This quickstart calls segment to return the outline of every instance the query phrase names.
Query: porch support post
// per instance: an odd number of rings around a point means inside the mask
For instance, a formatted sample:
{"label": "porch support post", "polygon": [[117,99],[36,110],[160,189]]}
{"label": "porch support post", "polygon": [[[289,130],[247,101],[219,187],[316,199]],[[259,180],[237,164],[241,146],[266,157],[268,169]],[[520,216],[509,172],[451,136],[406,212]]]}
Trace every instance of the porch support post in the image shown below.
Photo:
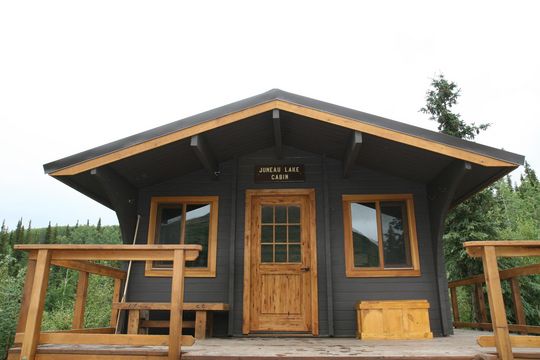
{"label": "porch support post", "polygon": [[133,241],[137,219],[137,208],[138,190],[133,185],[111,168],[106,166],[91,170],[91,173],[105,191],[110,202],[118,217],[122,238],[124,243],[130,243]]}
{"label": "porch support post", "polygon": [[49,250],[39,250],[37,256],[34,280],[32,286],[31,295],[22,343],[20,357],[22,359],[29,360],[33,360],[35,357],[40,335],[42,317],[44,308],[46,291],[48,283],[51,257]]}
{"label": "porch support post", "polygon": [[219,174],[218,163],[215,158],[208,145],[205,138],[200,134],[191,137],[191,141],[190,144],[195,153],[204,167],[210,174],[213,179],[217,179]]}
{"label": "porch support post", "polygon": [[362,133],[358,131],[353,131],[352,135],[345,154],[343,164],[343,178],[348,178],[349,177],[355,162],[358,156],[362,142]]}
{"label": "porch support post", "polygon": [[443,244],[442,239],[444,232],[444,225],[445,219],[452,204],[452,200],[459,184],[467,172],[471,167],[470,163],[459,160],[455,160],[439,173],[431,182],[427,184],[427,192],[428,198],[433,255],[437,289],[440,308],[441,328],[443,337],[453,334],[453,331],[448,292],[448,281],[444,261]]}
{"label": "porch support post", "polygon": [[275,152],[277,159],[282,159],[283,157],[282,136],[280,116],[280,110],[275,108],[272,112],[273,126],[274,136]]}
{"label": "porch support post", "polygon": [[477,302],[478,314],[478,322],[483,323],[487,323],[487,314],[486,310],[484,292],[483,287],[481,283],[475,285],[475,290]]}
{"label": "porch support post", "polygon": [[489,304],[493,327],[495,341],[498,355],[501,360],[512,360],[513,356],[505,308],[503,299],[496,253],[494,246],[484,246],[482,254],[482,258]]}
{"label": "porch support post", "polygon": [[29,304],[30,306],[31,293],[34,280],[36,264],[36,260],[28,259],[27,269],[23,291],[21,305],[19,315],[19,321],[16,330],[17,333],[22,333],[25,329],[28,312]]}
{"label": "porch support post", "polygon": [[87,295],[88,284],[89,276],[89,272],[79,271],[78,277],[78,281],[76,295],[73,320],[72,325],[72,329],[84,329],[84,321],[85,307]]}
{"label": "porch support post", "polygon": [[[122,280],[117,278],[115,279],[114,280],[114,288],[113,292],[112,303],[119,302],[121,301],[120,297],[122,285]],[[117,320],[118,314],[118,309],[112,306],[111,307],[111,311],[110,326],[112,327],[116,327]]]}
{"label": "porch support post", "polygon": [[[521,294],[520,290],[519,277],[511,277],[510,280],[513,302],[513,307],[517,325],[526,325],[526,318],[522,301]],[[526,330],[520,332],[520,334],[525,335],[528,333]]]}
{"label": "porch support post", "polygon": [[171,295],[170,316],[169,341],[168,360],[179,360],[181,352],[182,328],[183,309],[184,295],[184,275],[185,257],[184,250],[174,250],[173,270]]}

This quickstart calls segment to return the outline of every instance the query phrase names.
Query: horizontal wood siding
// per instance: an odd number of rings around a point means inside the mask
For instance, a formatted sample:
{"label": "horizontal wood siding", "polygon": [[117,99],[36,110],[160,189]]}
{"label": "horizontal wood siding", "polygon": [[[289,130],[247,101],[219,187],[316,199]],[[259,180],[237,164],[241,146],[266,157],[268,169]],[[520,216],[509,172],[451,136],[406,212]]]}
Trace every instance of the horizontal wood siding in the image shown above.
{"label": "horizontal wood siding", "polygon": [[[425,184],[419,183],[357,166],[354,167],[349,178],[342,179],[342,162],[327,157],[330,228],[331,258],[335,336],[354,336],[356,331],[355,302],[363,300],[426,299],[430,304],[430,320],[434,335],[440,334],[440,312],[436,289]],[[414,194],[421,273],[421,277],[391,278],[347,278],[345,274],[342,204],[341,194],[381,194],[385,193],[410,193]],[[319,330],[322,336],[329,334],[328,325],[326,283],[324,201],[322,184],[323,176],[322,156],[284,146],[283,160],[276,160],[274,148],[268,148],[238,158],[238,174],[234,280],[234,304],[230,304],[234,335],[242,335],[245,198],[246,189],[279,188],[314,188],[316,192],[316,202]],[[137,243],[146,243],[150,202],[152,196],[218,195],[219,199],[217,274],[216,278],[187,278],[185,300],[189,302],[228,302],[230,233],[232,184],[234,165],[233,160],[221,163],[219,180],[211,180],[209,174],[203,170],[142,189],[139,193],[139,212],[142,216]],[[129,301],[169,301],[171,278],[144,277],[144,263],[134,263],[128,295]],[[301,183],[254,183],[254,165],[289,164],[304,164],[306,180]],[[226,334],[227,324],[226,316],[217,316],[216,321],[217,336]]]}
{"label": "horizontal wood siding", "polygon": [[[429,313],[433,333],[437,335],[441,333],[440,318],[440,310],[436,290],[436,286],[429,227],[427,200],[424,184],[418,183],[360,167],[354,167],[349,178],[343,180],[342,173],[342,163],[336,160],[328,159],[327,165],[328,173],[332,254],[333,293],[334,305],[334,324],[336,336],[354,336],[356,316],[354,308],[357,301],[364,300],[389,300],[424,299],[428,300],[431,306]],[[344,251],[344,236],[342,202],[342,194],[396,194],[399,193],[413,193],[414,199],[421,277],[381,278],[347,278],[345,274]]]}
{"label": "horizontal wood siding", "polygon": [[[139,193],[139,212],[141,219],[137,243],[146,244],[149,219],[148,220],[151,196],[205,196],[212,195],[219,196],[219,209],[216,278],[185,278],[185,302],[215,302],[228,303],[228,277],[229,239],[231,196],[231,180],[234,163],[231,161],[220,164],[221,173],[218,180],[212,180],[207,170],[202,170],[152,186],[141,189]],[[166,302],[170,301],[171,277],[144,277],[144,262],[135,262],[133,265],[128,294],[128,301],[137,302]],[[227,321],[225,316],[216,316],[215,321],[216,335],[225,335],[227,331]]]}

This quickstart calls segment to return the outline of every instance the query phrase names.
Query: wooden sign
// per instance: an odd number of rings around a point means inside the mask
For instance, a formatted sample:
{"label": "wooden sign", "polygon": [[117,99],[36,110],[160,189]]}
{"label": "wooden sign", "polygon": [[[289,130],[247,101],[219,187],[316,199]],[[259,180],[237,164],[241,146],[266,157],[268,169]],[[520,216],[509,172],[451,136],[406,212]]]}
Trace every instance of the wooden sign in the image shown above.
{"label": "wooden sign", "polygon": [[255,166],[255,170],[254,179],[256,183],[265,182],[272,182],[276,183],[289,182],[301,182],[305,181],[304,164],[289,164],[287,165],[259,165]]}

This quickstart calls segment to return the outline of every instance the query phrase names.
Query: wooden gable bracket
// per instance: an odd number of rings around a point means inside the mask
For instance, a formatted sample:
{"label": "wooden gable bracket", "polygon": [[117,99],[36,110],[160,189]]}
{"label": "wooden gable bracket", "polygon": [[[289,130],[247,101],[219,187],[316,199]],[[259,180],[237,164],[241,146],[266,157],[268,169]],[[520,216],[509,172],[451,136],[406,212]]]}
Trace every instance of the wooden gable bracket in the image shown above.
{"label": "wooden gable bracket", "polygon": [[437,289],[441,312],[441,325],[443,336],[451,335],[453,326],[450,316],[448,297],[448,281],[444,261],[443,245],[444,223],[456,191],[462,180],[472,167],[470,163],[462,160],[454,160],[435,177],[431,182],[427,184],[427,193],[429,208],[431,234],[434,265],[436,275]]}
{"label": "wooden gable bracket", "polygon": [[353,131],[352,135],[344,156],[343,165],[343,177],[348,178],[351,172],[359,153],[362,142],[362,133],[358,131]]}
{"label": "wooden gable bracket", "polygon": [[137,206],[138,192],[136,188],[124,178],[111,168],[106,166],[90,170],[90,172],[104,190],[110,202],[118,217],[122,238],[124,243],[131,243],[135,234],[135,230],[137,219]]}
{"label": "wooden gable bracket", "polygon": [[213,179],[217,179],[220,172],[219,170],[218,163],[210,149],[205,138],[204,138],[202,134],[198,134],[191,137],[190,145],[204,167],[210,174]]}
{"label": "wooden gable bracket", "polygon": [[282,135],[281,126],[280,113],[279,109],[273,109],[272,114],[273,126],[274,134],[275,154],[278,159],[282,159],[283,157]]}

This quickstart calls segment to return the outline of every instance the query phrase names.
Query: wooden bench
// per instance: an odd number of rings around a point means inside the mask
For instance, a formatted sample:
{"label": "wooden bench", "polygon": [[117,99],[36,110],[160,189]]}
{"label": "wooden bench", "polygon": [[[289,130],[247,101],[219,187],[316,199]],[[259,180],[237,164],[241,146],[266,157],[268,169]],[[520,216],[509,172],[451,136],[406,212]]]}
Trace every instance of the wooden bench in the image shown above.
{"label": "wooden bench", "polygon": [[[122,303],[116,302],[112,305],[114,309],[129,311],[128,322],[128,334],[138,334],[141,328],[169,328],[169,321],[165,320],[149,320],[147,315],[149,310],[155,310],[170,311],[170,303],[154,303],[126,302]],[[183,303],[183,311],[195,311],[195,321],[183,321],[182,328],[195,328],[194,338],[198,339],[205,339],[207,335],[212,336],[213,312],[220,311],[229,311],[229,305],[222,303]]]}

